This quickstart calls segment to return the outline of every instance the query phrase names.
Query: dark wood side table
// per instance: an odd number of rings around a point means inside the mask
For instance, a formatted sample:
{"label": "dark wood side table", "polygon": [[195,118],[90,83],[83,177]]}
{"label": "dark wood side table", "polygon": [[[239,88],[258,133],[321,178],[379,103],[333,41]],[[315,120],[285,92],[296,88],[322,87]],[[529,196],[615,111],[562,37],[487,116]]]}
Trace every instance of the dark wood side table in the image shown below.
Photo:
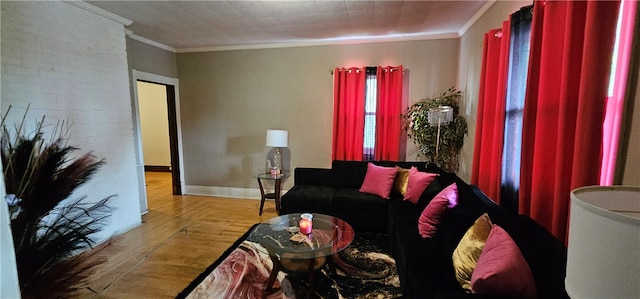
{"label": "dark wood side table", "polygon": [[[259,215],[262,215],[264,203],[266,199],[274,199],[276,206],[276,210],[279,211],[281,205],[280,201],[281,193],[282,180],[290,176],[286,173],[282,173],[276,175],[268,173],[261,173],[254,176],[258,181],[259,186],[261,195],[261,201],[260,206]],[[263,186],[262,180],[274,181],[274,189],[275,189],[273,193],[266,193]]]}

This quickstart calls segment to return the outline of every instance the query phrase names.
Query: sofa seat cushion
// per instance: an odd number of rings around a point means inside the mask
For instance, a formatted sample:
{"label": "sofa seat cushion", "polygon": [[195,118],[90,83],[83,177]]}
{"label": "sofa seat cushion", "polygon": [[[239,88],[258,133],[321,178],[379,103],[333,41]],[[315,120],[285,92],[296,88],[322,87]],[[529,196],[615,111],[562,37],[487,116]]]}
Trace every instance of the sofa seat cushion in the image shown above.
{"label": "sofa seat cushion", "polygon": [[337,188],[333,200],[333,205],[332,209],[335,211],[354,211],[369,213],[379,213],[385,216],[386,212],[386,201],[379,196],[358,191],[356,188]]}
{"label": "sofa seat cushion", "polygon": [[405,294],[407,298],[432,298],[436,291],[442,289],[441,281],[443,276],[438,270],[440,262],[432,253],[437,252],[436,243],[433,239],[413,238],[406,232],[400,232],[399,237],[402,241],[397,256],[402,260],[401,265],[397,264],[398,270],[402,269],[403,275],[401,279],[403,287],[406,287]]}
{"label": "sofa seat cushion", "polygon": [[394,198],[389,201],[387,207],[388,230],[389,236],[393,246],[397,243],[395,239],[398,230],[411,236],[418,235],[418,227],[417,223],[421,212],[417,206],[409,201],[405,201],[400,198]]}
{"label": "sofa seat cushion", "polygon": [[391,249],[394,256],[403,293],[408,298],[419,298],[423,295],[425,299],[435,288],[429,279],[430,273],[427,269],[433,268],[433,264],[428,264],[431,258],[424,256],[431,252],[429,249],[423,248],[423,244],[435,244],[431,239],[422,239],[418,234],[417,221],[419,213],[415,211],[416,207],[412,203],[401,200],[389,201],[388,208],[389,235],[391,242]]}
{"label": "sofa seat cushion", "polygon": [[442,290],[459,291],[463,290],[456,278],[452,257],[455,249],[465,233],[473,224],[477,217],[472,217],[467,210],[457,205],[456,207],[446,210],[445,214],[440,223],[438,229],[433,237],[437,250],[433,251],[431,257],[437,261],[437,265],[434,269],[438,275],[435,279]]}
{"label": "sofa seat cushion", "polygon": [[333,198],[336,191],[335,187],[324,186],[300,185],[296,185],[281,197],[282,207],[281,213],[308,212],[328,213],[331,209]]}
{"label": "sofa seat cushion", "polygon": [[[393,251],[404,294],[409,298],[431,298],[437,290],[463,291],[455,278],[451,256],[454,250],[454,246],[447,246],[446,243],[456,239],[458,234],[456,227],[450,232],[445,230],[436,232],[433,238],[424,239],[420,235],[418,229],[418,220],[422,212],[418,206],[410,202],[399,199],[390,201],[388,205],[389,235],[393,243]],[[467,216],[465,212],[459,209],[454,208],[449,210],[442,224],[446,227],[450,227],[459,225],[466,230],[465,220]],[[444,273],[450,273],[451,279]],[[459,232],[461,238],[464,231]]]}
{"label": "sofa seat cushion", "polygon": [[357,188],[338,188],[334,196],[332,210],[333,215],[346,221],[358,232],[385,232],[387,225],[387,218],[386,207],[387,201],[376,195],[368,194],[359,192]]}

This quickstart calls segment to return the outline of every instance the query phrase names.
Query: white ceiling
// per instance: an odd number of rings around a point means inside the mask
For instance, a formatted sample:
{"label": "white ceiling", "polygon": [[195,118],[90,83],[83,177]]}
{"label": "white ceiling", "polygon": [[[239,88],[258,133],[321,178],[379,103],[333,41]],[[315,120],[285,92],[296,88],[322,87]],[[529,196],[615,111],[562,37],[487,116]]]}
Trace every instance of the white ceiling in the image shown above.
{"label": "white ceiling", "polygon": [[85,1],[90,4],[134,22],[128,27],[139,40],[159,43],[171,50],[182,52],[223,49],[230,49],[356,43],[382,41],[413,40],[457,37],[496,1],[319,1],[304,0],[292,1],[237,1]]}

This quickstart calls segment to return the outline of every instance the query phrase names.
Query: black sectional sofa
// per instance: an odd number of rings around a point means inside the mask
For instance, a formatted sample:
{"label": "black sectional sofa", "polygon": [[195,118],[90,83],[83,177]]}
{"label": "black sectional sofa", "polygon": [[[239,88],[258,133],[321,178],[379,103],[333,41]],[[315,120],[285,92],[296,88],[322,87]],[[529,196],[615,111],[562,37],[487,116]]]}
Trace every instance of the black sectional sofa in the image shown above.
{"label": "black sectional sofa", "polygon": [[[408,169],[413,166],[421,171],[440,174],[424,191],[416,204],[403,200],[402,195],[392,192],[388,200],[375,195],[359,192],[367,171],[368,161],[332,161],[332,169],[297,167],[294,172],[294,186],[281,197],[281,214],[311,212],[333,215],[349,222],[356,231],[385,232],[389,234],[392,252],[395,258],[404,298],[507,298],[497,296],[470,294],[463,289],[456,279],[452,258],[453,253],[464,234],[482,214],[487,213],[494,224],[503,228],[514,241],[531,270],[538,298],[568,298],[564,286],[566,262],[566,246],[529,217],[514,214],[497,205],[476,187],[466,183],[453,173],[446,172],[432,164],[427,165],[423,162],[373,161],[375,165],[390,167],[396,166]],[[422,238],[418,232],[418,219],[423,210],[440,191],[455,182],[458,189],[458,205],[446,211],[438,226],[437,231],[432,238]]]}

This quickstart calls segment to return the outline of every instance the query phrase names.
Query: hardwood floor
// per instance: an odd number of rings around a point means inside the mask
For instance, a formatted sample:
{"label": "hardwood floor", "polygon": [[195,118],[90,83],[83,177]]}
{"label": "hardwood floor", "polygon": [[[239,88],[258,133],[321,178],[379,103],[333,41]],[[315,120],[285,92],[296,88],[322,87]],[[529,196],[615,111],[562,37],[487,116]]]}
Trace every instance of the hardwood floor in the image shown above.
{"label": "hardwood floor", "polygon": [[80,292],[80,298],[173,298],[212,263],[254,224],[268,219],[277,215],[274,201],[266,201],[262,217],[258,215],[260,200],[222,198],[195,196],[171,196],[171,173],[157,172],[146,172],[149,212],[142,217],[143,224],[98,246],[90,252],[90,259],[104,260],[90,277],[88,287]]}

